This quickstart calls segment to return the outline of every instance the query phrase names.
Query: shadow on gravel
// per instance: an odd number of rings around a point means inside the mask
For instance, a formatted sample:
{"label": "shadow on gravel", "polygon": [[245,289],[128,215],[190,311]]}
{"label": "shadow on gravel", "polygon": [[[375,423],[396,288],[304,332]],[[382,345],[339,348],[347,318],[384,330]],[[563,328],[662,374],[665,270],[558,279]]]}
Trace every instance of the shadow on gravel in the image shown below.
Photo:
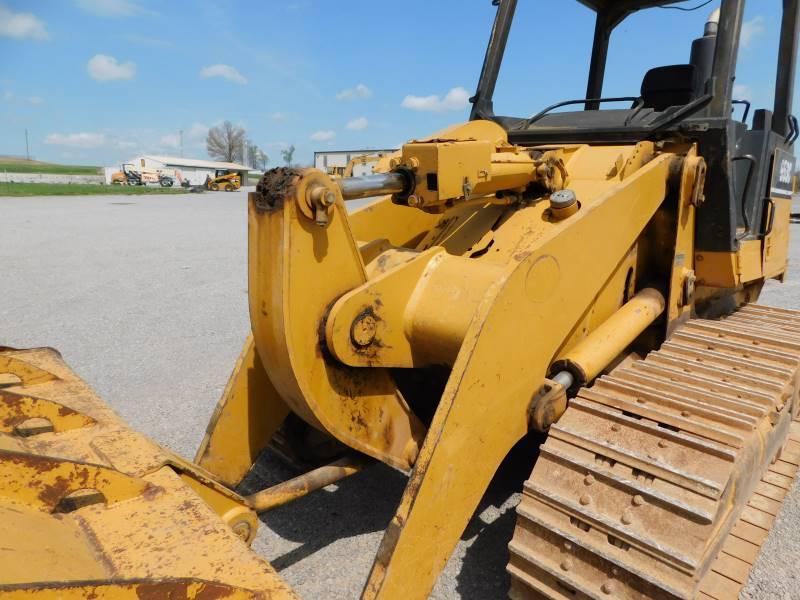
{"label": "shadow on gravel", "polygon": [[[297,548],[271,561],[272,565],[279,571],[292,565],[341,538],[384,530],[392,517],[406,484],[406,476],[382,464],[374,464],[362,471],[339,482],[331,492],[329,487],[312,493],[291,503],[260,515],[261,522],[282,537],[300,544]],[[300,474],[268,450],[261,457],[240,487],[241,493],[250,493]]]}
{"label": "shadow on gravel", "polygon": [[510,580],[505,569],[508,561],[508,544],[512,537],[516,521],[516,506],[519,498],[510,499],[521,491],[524,482],[529,477],[538,454],[538,447],[545,437],[532,434],[520,441],[511,451],[500,466],[482,499],[479,507],[462,536],[462,540],[474,540],[465,553],[457,580],[457,589],[460,598],[467,600],[481,600],[507,598]]}
{"label": "shadow on gravel", "polygon": [[[374,464],[361,472],[343,480],[331,491],[324,489],[261,515],[260,519],[266,526],[284,538],[301,545],[270,562],[280,572],[339,539],[384,530],[393,516],[407,481],[404,475],[382,464]],[[522,484],[529,476],[537,454],[539,439],[529,436],[516,445],[498,470],[461,539],[472,542],[466,551],[457,581],[457,590],[461,598],[470,599],[505,598],[508,592],[509,582],[505,569],[508,558],[507,545],[511,538],[516,520],[515,502],[509,502],[510,498],[522,489]],[[241,494],[249,494],[300,474],[268,450],[259,459],[238,490]]]}

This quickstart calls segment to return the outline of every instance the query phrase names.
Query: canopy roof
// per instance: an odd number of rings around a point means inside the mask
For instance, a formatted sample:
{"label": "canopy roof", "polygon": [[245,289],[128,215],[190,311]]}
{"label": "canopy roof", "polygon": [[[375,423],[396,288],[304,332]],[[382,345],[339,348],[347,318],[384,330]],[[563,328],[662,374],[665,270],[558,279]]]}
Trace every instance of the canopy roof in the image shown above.
{"label": "canopy roof", "polygon": [[687,0],[578,0],[583,4],[592,9],[598,12],[606,12],[612,9],[616,12],[629,12],[660,5],[673,4],[678,4]]}

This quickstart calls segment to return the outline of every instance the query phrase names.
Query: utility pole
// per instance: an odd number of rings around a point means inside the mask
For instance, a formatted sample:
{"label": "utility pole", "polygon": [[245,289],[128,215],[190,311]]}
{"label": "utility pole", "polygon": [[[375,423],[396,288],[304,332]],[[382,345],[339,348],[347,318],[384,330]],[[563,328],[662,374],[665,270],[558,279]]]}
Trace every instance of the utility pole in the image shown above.
{"label": "utility pole", "polygon": [[183,152],[183,131],[181,128],[179,131],[180,155],[181,159],[184,155]]}
{"label": "utility pole", "polygon": [[26,127],[25,130],[25,134],[26,154],[26,160],[30,160],[29,146],[28,135],[28,131]]}

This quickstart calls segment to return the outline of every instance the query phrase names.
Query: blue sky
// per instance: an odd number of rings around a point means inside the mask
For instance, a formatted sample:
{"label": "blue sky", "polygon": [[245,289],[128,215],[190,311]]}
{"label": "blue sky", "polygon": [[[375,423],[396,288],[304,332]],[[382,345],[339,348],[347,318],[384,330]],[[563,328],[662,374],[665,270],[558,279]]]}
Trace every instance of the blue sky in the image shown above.
{"label": "blue sky", "polygon": [[[310,163],[314,149],[392,147],[468,117],[467,97],[474,92],[494,13],[489,0],[405,0],[400,8],[395,3],[360,0],[290,0],[245,3],[226,0],[157,2],[145,0],[0,0],[0,154],[25,154],[24,129],[29,131],[31,154],[38,159],[64,163],[112,165],[140,153],[178,154],[178,130],[183,130],[184,156],[204,157],[206,128],[227,119],[246,127],[249,136],[268,154],[272,166],[280,163],[280,149],[291,143],[297,147],[296,162]],[[494,100],[497,113],[526,116],[553,102],[583,97],[593,23],[591,12],[574,0],[521,0]],[[717,2],[694,12],[652,9],[630,17],[614,32],[604,95],[637,95],[643,74],[650,67],[687,61],[691,40],[701,33],[706,17]],[[737,74],[737,95],[764,107],[771,106],[781,0],[749,0]]]}

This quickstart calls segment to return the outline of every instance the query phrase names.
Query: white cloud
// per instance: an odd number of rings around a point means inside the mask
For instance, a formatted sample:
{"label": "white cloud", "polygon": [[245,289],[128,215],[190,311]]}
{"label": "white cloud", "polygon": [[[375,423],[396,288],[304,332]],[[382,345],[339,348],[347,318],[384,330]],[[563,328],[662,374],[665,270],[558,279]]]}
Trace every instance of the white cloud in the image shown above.
{"label": "white cloud", "polygon": [[368,127],[368,119],[364,117],[359,117],[352,120],[347,123],[346,128],[353,130],[362,130]]}
{"label": "white cloud", "polygon": [[10,90],[6,90],[2,92],[2,97],[4,101],[12,102],[21,101],[33,105],[41,105],[45,104],[45,100],[41,96],[36,96],[20,97],[15,94]]}
{"label": "white cloud", "polygon": [[7,37],[15,39],[27,39],[44,40],[49,37],[44,24],[40,19],[31,13],[15,12],[1,5],[0,6],[0,37]]}
{"label": "white cloud", "polygon": [[335,131],[331,130],[320,130],[313,133],[310,137],[311,140],[316,141],[328,141],[333,140],[336,136]]}
{"label": "white cloud", "polygon": [[355,87],[342,90],[336,94],[336,99],[348,101],[358,99],[365,99],[372,96],[372,91],[364,84],[359,82]]}
{"label": "white cloud", "polygon": [[180,145],[180,139],[179,134],[175,133],[162,135],[158,143],[162,146],[173,148],[178,148]]}
{"label": "white cloud", "polygon": [[733,95],[734,99],[738,100],[743,99],[752,99],[753,95],[750,87],[746,85],[737,83],[733,87]]}
{"label": "white cloud", "polygon": [[229,65],[223,64],[217,64],[208,66],[202,68],[199,75],[204,78],[221,77],[238,84],[246,84],[248,80],[235,68]]}
{"label": "white cloud", "polygon": [[127,17],[145,14],[153,14],[152,12],[128,0],[77,0],[77,5],[85,11],[97,16],[106,17]]}
{"label": "white cloud", "polygon": [[80,133],[64,134],[54,133],[47,136],[44,141],[45,144],[66,146],[78,148],[89,149],[96,148],[102,146],[106,143],[106,136],[102,133],[92,133],[84,132]]}
{"label": "white cloud", "polygon": [[430,111],[435,112],[456,111],[465,109],[469,104],[469,92],[461,86],[450,89],[443,98],[438,95],[422,96],[407,95],[403,100],[401,104],[404,108],[420,111]]}
{"label": "white cloud", "polygon": [[194,140],[203,139],[207,136],[209,128],[208,126],[202,123],[196,122],[188,129],[187,134],[187,138]]}
{"label": "white cloud", "polygon": [[761,16],[757,16],[750,20],[743,22],[740,37],[740,43],[743,48],[747,48],[754,39],[764,33],[765,29],[764,18]]}
{"label": "white cloud", "polygon": [[275,121],[284,121],[286,117],[285,113],[279,112],[275,112],[270,115],[271,119]]}
{"label": "white cloud", "polygon": [[90,59],[87,64],[87,71],[92,78],[98,81],[106,81],[131,79],[135,76],[136,70],[136,65],[132,62],[119,63],[115,57],[102,54],[97,54]]}

